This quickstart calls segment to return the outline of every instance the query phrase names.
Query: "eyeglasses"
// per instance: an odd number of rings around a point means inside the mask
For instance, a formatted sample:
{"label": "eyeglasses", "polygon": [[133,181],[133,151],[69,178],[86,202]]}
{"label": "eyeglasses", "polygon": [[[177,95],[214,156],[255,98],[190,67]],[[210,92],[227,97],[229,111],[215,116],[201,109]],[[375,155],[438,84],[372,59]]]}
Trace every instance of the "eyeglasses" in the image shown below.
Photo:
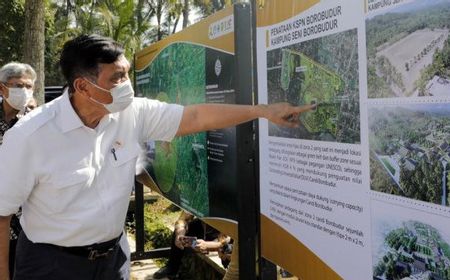
{"label": "eyeglasses", "polygon": [[9,87],[16,88],[20,88],[33,89],[33,85],[32,84],[24,83],[4,83]]}

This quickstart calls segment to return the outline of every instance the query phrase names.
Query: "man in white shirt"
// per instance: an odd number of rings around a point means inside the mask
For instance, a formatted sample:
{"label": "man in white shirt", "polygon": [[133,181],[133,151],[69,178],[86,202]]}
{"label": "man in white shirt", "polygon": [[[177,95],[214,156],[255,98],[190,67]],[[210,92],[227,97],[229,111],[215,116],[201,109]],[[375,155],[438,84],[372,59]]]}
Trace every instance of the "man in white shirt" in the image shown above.
{"label": "man in white shirt", "polygon": [[23,210],[21,221],[23,232],[18,240],[15,280],[88,279],[127,279],[121,268],[127,259],[119,245],[127,210],[130,190],[134,182],[135,166],[141,143],[151,139],[169,141],[174,137],[207,130],[223,128],[263,117],[277,124],[291,126],[298,126],[298,115],[312,106],[296,107],[284,103],[280,104],[249,106],[239,105],[199,104],[185,107],[142,98],[133,98],[134,93],[128,75],[130,64],[124,56],[122,46],[110,39],[95,35],[82,35],[64,44],[60,64],[69,89],[59,98],[35,110],[26,116],[7,132],[0,150],[0,268],[0,280],[8,279],[8,250],[9,218],[21,205]]}
{"label": "man in white shirt", "polygon": [[[36,78],[36,74],[33,68],[27,64],[15,62],[10,62],[0,68],[0,146],[2,143],[3,135],[17,122],[19,118],[33,109],[37,106],[36,100],[33,97],[33,91]],[[11,216],[10,229],[9,258],[9,265],[10,277],[13,278],[16,245],[19,235],[22,229],[19,222],[21,210],[14,215]]]}

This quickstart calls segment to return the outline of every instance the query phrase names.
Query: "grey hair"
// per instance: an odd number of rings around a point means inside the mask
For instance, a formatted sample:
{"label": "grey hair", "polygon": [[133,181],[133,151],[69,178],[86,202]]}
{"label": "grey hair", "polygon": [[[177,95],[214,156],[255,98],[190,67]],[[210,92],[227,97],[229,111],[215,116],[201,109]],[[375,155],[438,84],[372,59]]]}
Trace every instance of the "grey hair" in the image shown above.
{"label": "grey hair", "polygon": [[9,79],[14,78],[20,78],[26,76],[31,78],[33,82],[34,83],[36,79],[36,73],[34,69],[28,64],[16,62],[11,62],[7,64],[0,68],[0,82],[6,83]]}

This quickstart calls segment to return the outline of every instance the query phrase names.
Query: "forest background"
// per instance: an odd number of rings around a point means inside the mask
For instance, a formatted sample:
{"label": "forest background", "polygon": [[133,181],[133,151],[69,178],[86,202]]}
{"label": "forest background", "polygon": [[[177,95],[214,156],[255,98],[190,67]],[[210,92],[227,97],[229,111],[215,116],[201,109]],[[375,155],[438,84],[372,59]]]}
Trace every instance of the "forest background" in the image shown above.
{"label": "forest background", "polygon": [[35,94],[39,104],[44,103],[44,86],[64,85],[64,81],[58,65],[60,51],[65,42],[81,34],[90,34],[94,33],[110,37],[124,45],[127,58],[131,60],[135,52],[180,30],[192,24],[237,1],[227,0],[0,0],[0,10],[2,14],[0,18],[0,66],[12,61],[28,63],[34,67],[38,75]]}

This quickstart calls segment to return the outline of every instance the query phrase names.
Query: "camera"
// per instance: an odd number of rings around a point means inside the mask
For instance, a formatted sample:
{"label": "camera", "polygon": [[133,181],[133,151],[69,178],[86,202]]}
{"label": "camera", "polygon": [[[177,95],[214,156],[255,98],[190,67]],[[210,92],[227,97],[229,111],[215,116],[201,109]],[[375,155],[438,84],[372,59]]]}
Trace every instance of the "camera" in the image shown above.
{"label": "camera", "polygon": [[225,244],[221,247],[221,251],[225,254],[230,254],[232,253],[233,245],[234,244],[227,243]]}

